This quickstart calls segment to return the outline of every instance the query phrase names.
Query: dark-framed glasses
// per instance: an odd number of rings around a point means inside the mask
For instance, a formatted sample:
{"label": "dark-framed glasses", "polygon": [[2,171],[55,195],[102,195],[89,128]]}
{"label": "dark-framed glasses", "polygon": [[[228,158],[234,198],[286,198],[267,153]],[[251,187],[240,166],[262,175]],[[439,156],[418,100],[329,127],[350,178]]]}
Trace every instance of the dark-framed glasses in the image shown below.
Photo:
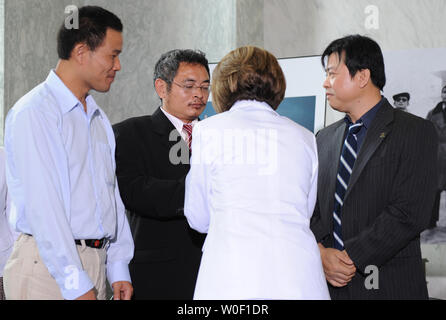
{"label": "dark-framed glasses", "polygon": [[207,83],[200,86],[197,86],[191,83],[180,84],[174,81],[173,82],[174,84],[180,87],[187,93],[191,93],[195,90],[193,89],[200,89],[203,95],[204,94],[209,94],[211,89],[211,85]]}

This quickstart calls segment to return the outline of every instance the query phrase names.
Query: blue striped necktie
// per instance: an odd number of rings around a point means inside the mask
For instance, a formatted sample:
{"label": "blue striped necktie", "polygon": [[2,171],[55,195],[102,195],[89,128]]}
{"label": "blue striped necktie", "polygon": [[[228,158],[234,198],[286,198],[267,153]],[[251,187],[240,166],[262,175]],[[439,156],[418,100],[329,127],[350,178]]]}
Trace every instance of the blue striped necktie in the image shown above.
{"label": "blue striped necktie", "polygon": [[358,145],[356,136],[363,126],[362,120],[350,125],[346,139],[345,139],[341,155],[337,177],[336,182],[335,202],[334,209],[334,227],[333,231],[334,239],[334,248],[342,251],[344,248],[342,233],[341,211],[344,199],[357,155]]}

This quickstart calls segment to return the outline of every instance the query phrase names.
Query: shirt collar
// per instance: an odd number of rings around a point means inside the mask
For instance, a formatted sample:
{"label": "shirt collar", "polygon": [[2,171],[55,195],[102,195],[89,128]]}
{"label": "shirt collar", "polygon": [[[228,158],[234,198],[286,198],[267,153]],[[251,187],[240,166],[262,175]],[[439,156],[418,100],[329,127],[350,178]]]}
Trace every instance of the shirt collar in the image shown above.
{"label": "shirt collar", "polygon": [[272,107],[267,103],[266,102],[262,102],[255,100],[238,100],[240,101],[236,101],[231,108],[230,111],[239,109],[247,107],[253,107],[253,106],[265,109],[269,111],[274,111]]}
{"label": "shirt collar", "polygon": [[[61,110],[64,114],[69,112],[78,106],[83,108],[82,104],[77,98],[58,76],[53,69],[51,70],[45,82],[46,86],[50,89],[56,99],[57,103]],[[88,95],[86,99],[87,109],[87,115],[90,117],[100,110],[92,96]]]}
{"label": "shirt collar", "polygon": [[[361,117],[358,121],[362,121],[364,127],[367,129],[369,128],[377,113],[381,106],[386,100],[386,98],[382,97],[382,98],[377,104]],[[348,115],[346,115],[344,119],[344,120],[347,124],[349,126],[353,123]]]}
{"label": "shirt collar", "polygon": [[[174,126],[176,128],[178,132],[182,132],[183,125],[185,124],[183,121],[169,113],[162,107],[160,109],[166,116]],[[196,119],[189,124],[193,126],[192,127],[198,122],[198,119]]]}

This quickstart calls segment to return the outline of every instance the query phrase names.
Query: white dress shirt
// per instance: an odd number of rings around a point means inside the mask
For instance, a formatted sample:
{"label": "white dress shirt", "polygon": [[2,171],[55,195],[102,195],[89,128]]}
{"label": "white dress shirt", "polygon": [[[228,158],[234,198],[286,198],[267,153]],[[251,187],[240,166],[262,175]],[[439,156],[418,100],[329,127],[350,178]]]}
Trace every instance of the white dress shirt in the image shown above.
{"label": "white dress shirt", "polygon": [[[7,115],[5,134],[5,147],[7,159],[6,174],[11,202],[10,220],[18,232],[32,234],[38,245],[40,256],[57,282],[65,299],[73,299],[93,288],[93,283],[83,268],[75,244],[75,239],[96,239],[107,238],[111,240],[107,253],[107,274],[110,284],[119,281],[130,281],[128,265],[133,256],[134,245],[115,175],[115,139],[110,123],[104,112],[97,106],[92,96],[86,98],[87,113],[80,102],[52,70],[44,83],[39,85],[19,100]],[[76,271],[79,277],[79,286],[65,286],[66,281]]]}
{"label": "white dress shirt", "polygon": [[4,148],[0,148],[0,277],[3,277],[3,272],[6,262],[11,254],[14,242],[18,235],[17,233],[13,232],[8,222],[8,209],[9,205],[6,180],[5,173],[5,155]]}
{"label": "white dress shirt", "polygon": [[318,162],[315,138],[312,133],[290,120],[277,114],[268,104],[255,101],[237,101],[229,111],[211,117],[196,124],[193,134],[191,168],[186,180],[185,205],[184,210],[190,226],[201,233],[208,233],[205,243],[195,291],[194,299],[330,299],[315,236],[310,229],[310,220],[315,206],[317,187]]}
{"label": "white dress shirt", "polygon": [[[184,124],[186,124],[183,121],[169,113],[161,107],[161,110],[166,116],[174,126],[175,128],[180,134],[184,141],[188,142],[188,138],[186,133],[183,129]],[[193,128],[198,121],[198,119],[195,120],[190,123],[191,124]]]}

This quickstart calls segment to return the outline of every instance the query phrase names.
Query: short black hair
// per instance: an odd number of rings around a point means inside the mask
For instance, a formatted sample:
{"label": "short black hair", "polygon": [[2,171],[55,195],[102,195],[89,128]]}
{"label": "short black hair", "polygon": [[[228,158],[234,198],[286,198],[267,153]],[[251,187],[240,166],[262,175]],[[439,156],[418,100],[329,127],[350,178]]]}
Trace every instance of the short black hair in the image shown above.
{"label": "short black hair", "polygon": [[121,20],[116,15],[105,9],[97,6],[84,6],[79,9],[79,29],[74,28],[70,29],[66,28],[64,21],[59,31],[57,41],[57,48],[59,59],[68,60],[75,45],[79,43],[86,43],[89,49],[93,51],[103,43],[108,27],[119,32],[123,32],[123,26]]}
{"label": "short black hair", "polygon": [[162,55],[158,61],[155,66],[153,80],[154,84],[157,79],[161,79],[165,81],[168,85],[168,91],[170,88],[179,68],[181,62],[192,64],[198,64],[203,66],[207,71],[209,76],[210,74],[209,64],[205,55],[202,51],[198,50],[184,49],[177,49],[166,52]]}
{"label": "short black hair", "polygon": [[348,69],[351,77],[354,77],[359,70],[370,69],[372,83],[382,91],[386,83],[385,67],[383,55],[381,49],[377,43],[369,37],[358,35],[350,35],[345,37],[335,40],[326,48],[321,57],[322,64],[325,69],[326,65],[326,60],[331,54],[336,53],[338,54],[340,58],[344,57],[344,62]]}

